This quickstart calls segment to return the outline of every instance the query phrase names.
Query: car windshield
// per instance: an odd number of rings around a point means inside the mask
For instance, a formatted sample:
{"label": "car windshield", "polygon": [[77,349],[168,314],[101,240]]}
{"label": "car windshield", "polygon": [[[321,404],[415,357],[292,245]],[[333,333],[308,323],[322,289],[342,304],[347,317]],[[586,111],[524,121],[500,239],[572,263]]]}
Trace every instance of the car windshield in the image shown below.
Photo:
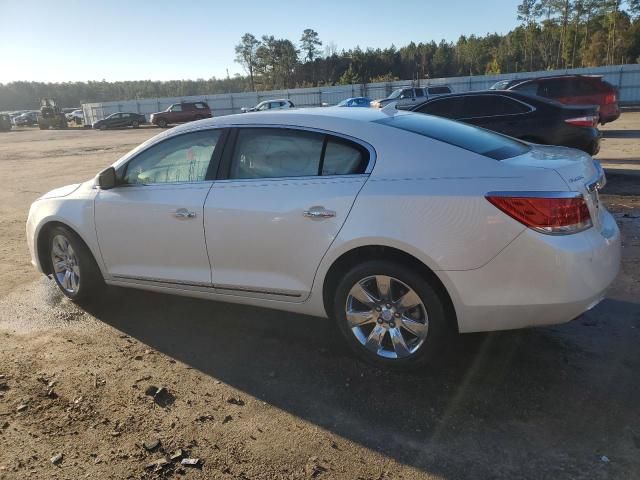
{"label": "car windshield", "polygon": [[347,106],[350,100],[351,99],[346,99],[342,101],[337,104],[337,106]]}
{"label": "car windshield", "polygon": [[507,88],[509,81],[499,81],[490,87],[491,90],[503,90]]}
{"label": "car windshield", "polygon": [[502,160],[521,155],[529,151],[530,147],[524,143],[502,135],[469,125],[434,116],[422,114],[405,114],[374,121],[377,123],[408,131],[456,146],[475,153],[497,160]]}
{"label": "car windshield", "polygon": [[402,88],[400,88],[395,90],[386,98],[393,99],[398,98],[402,93],[404,89]]}

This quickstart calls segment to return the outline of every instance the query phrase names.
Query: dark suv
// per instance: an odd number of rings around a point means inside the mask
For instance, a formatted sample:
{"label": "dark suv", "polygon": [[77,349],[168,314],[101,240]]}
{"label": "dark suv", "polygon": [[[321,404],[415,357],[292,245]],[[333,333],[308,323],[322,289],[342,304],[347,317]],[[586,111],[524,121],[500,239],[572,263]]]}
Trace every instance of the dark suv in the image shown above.
{"label": "dark suv", "polygon": [[164,128],[171,124],[183,123],[212,117],[212,112],[206,102],[183,102],[174,104],[169,107],[164,111],[151,114],[150,118],[150,122],[160,127]]}
{"label": "dark suv", "polygon": [[528,79],[511,80],[498,82],[490,88],[498,90],[511,90],[530,95],[535,95],[555,100],[568,105],[596,105],[600,107],[599,119],[602,124],[614,121],[621,115],[618,103],[618,91],[614,86],[603,80],[601,76],[593,75],[563,75]]}

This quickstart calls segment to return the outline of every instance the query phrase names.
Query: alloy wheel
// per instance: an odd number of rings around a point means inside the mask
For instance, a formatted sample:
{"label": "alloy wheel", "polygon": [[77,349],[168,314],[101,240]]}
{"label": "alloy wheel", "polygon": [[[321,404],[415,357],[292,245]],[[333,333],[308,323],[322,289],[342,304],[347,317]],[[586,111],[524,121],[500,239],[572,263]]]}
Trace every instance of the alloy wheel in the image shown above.
{"label": "alloy wheel", "polygon": [[383,358],[396,359],[408,357],[417,352],[428,336],[429,322],[426,307],[417,293],[403,282],[393,277],[384,275],[375,275],[364,278],[356,283],[349,292],[346,303],[346,319],[349,327],[361,345]]}
{"label": "alloy wheel", "polygon": [[77,255],[67,237],[63,235],[59,234],[53,237],[51,247],[51,257],[54,274],[60,286],[68,293],[73,295],[78,292],[80,285],[80,268]]}

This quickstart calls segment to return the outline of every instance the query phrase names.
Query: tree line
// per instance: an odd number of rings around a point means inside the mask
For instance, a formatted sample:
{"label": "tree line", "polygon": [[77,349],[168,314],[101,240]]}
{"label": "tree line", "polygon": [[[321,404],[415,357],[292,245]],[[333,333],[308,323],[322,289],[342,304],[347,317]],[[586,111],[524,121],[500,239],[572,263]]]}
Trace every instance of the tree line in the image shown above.
{"label": "tree line", "polygon": [[62,106],[75,106],[81,103],[146,98],[196,95],[398,80],[403,79],[477,75],[634,63],[640,63],[640,0],[522,0],[517,7],[518,26],[504,35],[494,33],[481,36],[460,36],[456,42],[436,41],[414,43],[398,48],[393,45],[384,49],[363,49],[359,47],[339,51],[336,45],[330,42],[325,44],[314,29],[305,29],[297,42],[271,35],[256,36],[250,33],[244,34],[235,48],[236,60],[244,69],[245,75],[223,78],[166,81],[74,82],[57,83],[15,82],[0,85],[0,110],[37,107],[41,97],[54,97]]}

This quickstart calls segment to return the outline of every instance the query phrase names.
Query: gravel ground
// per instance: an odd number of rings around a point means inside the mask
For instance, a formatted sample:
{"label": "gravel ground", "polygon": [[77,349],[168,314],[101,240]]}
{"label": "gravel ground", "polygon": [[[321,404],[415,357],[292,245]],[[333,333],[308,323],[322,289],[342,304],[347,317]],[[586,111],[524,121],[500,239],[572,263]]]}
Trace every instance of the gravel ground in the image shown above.
{"label": "gravel ground", "polygon": [[[159,130],[147,129],[100,132],[80,130],[43,132],[29,128],[0,135],[0,237],[0,479],[157,478],[294,479],[302,478],[375,479],[640,479],[640,348],[640,177],[633,177],[639,158],[640,113],[627,113],[618,121],[605,127],[601,158],[610,176],[603,198],[617,218],[624,237],[623,269],[605,301],[581,318],[563,326],[498,333],[461,336],[438,362],[421,372],[398,374],[379,370],[355,360],[343,346],[329,321],[267,310],[122,289],[109,289],[102,300],[79,307],[62,298],[50,281],[37,275],[30,265],[23,231],[29,204],[48,189],[86,179]],[[199,459],[196,466],[181,465],[181,458]],[[152,464],[166,457],[167,465]]]}

